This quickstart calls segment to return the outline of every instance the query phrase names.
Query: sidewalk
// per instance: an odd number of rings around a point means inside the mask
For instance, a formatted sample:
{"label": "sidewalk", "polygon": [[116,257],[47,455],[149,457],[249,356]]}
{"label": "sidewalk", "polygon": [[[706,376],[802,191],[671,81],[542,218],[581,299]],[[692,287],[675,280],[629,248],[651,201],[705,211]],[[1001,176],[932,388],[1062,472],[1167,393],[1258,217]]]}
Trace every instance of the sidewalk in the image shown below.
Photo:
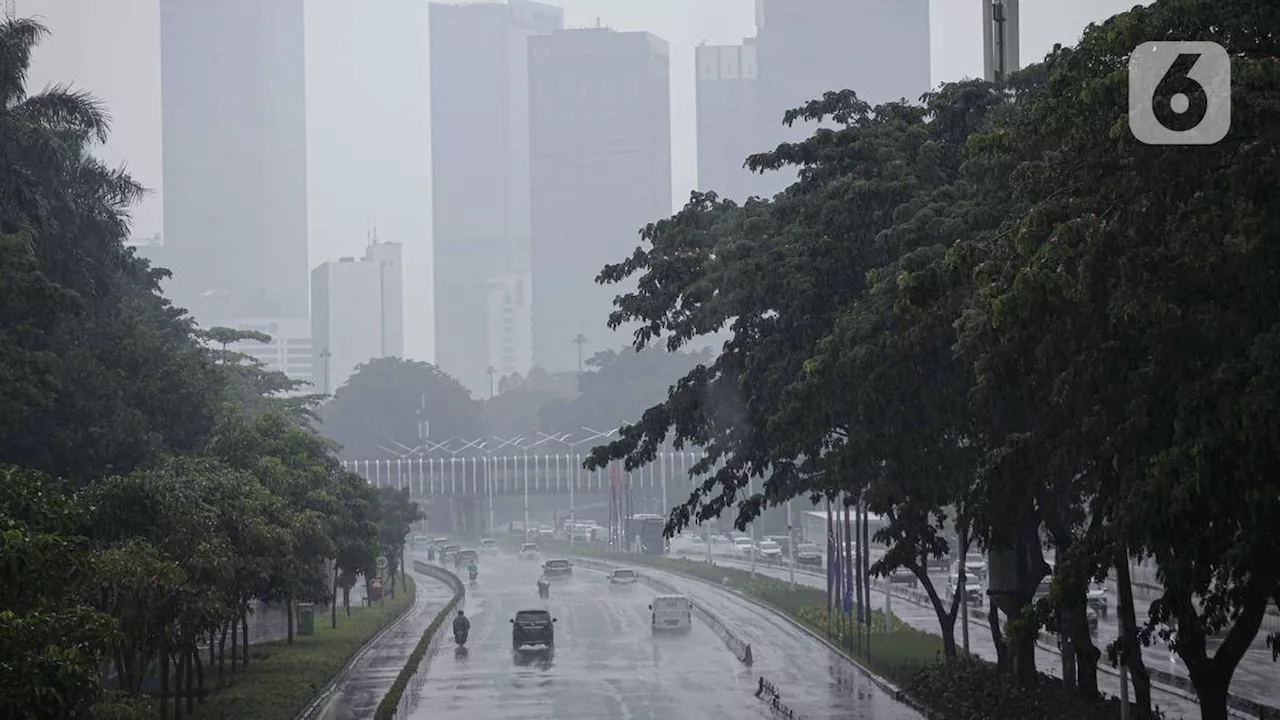
{"label": "sidewalk", "polygon": [[424,633],[440,611],[453,598],[453,591],[444,583],[427,575],[410,571],[417,587],[414,605],[403,618],[389,628],[378,642],[356,658],[315,717],[321,720],[353,720],[371,717],[402,669]]}

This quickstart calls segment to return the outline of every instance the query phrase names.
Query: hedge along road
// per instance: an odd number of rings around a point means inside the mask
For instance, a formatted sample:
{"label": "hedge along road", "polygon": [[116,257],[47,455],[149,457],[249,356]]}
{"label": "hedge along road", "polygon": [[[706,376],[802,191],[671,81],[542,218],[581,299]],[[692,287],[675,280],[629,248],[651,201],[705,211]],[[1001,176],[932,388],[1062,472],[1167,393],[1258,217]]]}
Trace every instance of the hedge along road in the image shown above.
{"label": "hedge along road", "polygon": [[[358,656],[335,685],[325,703],[313,717],[323,720],[347,720],[372,717],[378,705],[393,683],[426,629],[441,610],[453,597],[453,590],[441,580],[418,573],[412,573],[417,589],[414,606],[371,647]],[[317,617],[317,622],[328,619]]]}
{"label": "hedge along road", "polygon": [[[554,583],[549,601],[537,598],[538,562],[520,562],[508,556],[484,556],[477,587],[468,589],[464,609],[473,622],[465,655],[458,653],[446,628],[409,688],[414,694],[401,717],[437,720],[497,720],[507,718],[554,718],[558,720],[644,720],[722,717],[771,718],[767,705],[754,697],[758,676],[740,663],[712,630],[695,619],[693,630],[686,636],[653,636],[647,607],[656,593],[643,585],[611,592],[605,575],[576,567],[574,578]],[[557,618],[555,652],[550,658],[512,653],[510,620],[518,610],[546,608]]]}

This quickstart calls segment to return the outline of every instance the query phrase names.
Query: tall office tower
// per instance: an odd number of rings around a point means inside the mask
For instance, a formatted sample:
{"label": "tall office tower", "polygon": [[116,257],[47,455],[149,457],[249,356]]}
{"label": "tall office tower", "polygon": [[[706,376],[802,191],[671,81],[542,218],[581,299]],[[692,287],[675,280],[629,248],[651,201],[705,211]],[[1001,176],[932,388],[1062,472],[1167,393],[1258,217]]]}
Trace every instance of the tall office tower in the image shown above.
{"label": "tall office tower", "polygon": [[696,88],[698,188],[741,203],[750,196],[760,194],[766,187],[761,176],[744,168],[744,161],[750,155],[766,150],[761,132],[759,90],[759,72],[755,39],[750,37],[738,45],[720,46],[700,46],[695,49],[697,71]]}
{"label": "tall office tower", "polygon": [[982,3],[983,17],[984,78],[990,82],[996,82],[1001,72],[1006,76],[1020,69],[1020,57],[1019,0],[978,0]]}
{"label": "tall office tower", "polygon": [[668,217],[672,211],[669,58],[667,42],[645,32],[617,32],[604,27],[561,31],[530,39],[530,115],[533,252],[533,347],[535,364],[551,372],[574,370],[577,366],[576,335],[586,336],[585,354],[617,345],[606,325],[613,298],[626,288],[596,285],[594,280],[604,265],[622,261],[640,244],[638,233],[646,224]]}
{"label": "tall office tower", "polygon": [[358,366],[375,358],[403,357],[404,330],[403,309],[403,277],[401,247],[398,243],[378,242],[375,237],[362,258],[347,257],[320,265],[311,272],[311,332],[312,364],[316,388],[321,392],[332,393],[342,386]]}
{"label": "tall office tower", "polygon": [[[762,0],[757,7],[760,108],[764,147],[771,148],[781,142],[798,140],[814,132],[815,124],[798,122],[789,129],[781,125],[784,112],[822,96],[824,92],[853,89],[859,98],[875,105],[904,98],[915,103],[931,87],[928,0]],[[771,193],[781,190],[795,180],[793,171],[767,173]]]}
{"label": "tall office tower", "polygon": [[[490,279],[524,275],[528,285],[530,236],[528,38],[564,27],[562,9],[525,0],[513,0],[504,4],[431,4],[430,8],[431,119],[432,145],[435,326],[437,364],[477,394],[488,391],[487,367],[504,364],[490,353]],[[532,359],[525,356],[514,363],[524,368]]]}
{"label": "tall office tower", "polygon": [[165,250],[176,274],[166,292],[205,326],[226,318],[303,317],[308,315],[306,158],[303,0],[160,0]]}

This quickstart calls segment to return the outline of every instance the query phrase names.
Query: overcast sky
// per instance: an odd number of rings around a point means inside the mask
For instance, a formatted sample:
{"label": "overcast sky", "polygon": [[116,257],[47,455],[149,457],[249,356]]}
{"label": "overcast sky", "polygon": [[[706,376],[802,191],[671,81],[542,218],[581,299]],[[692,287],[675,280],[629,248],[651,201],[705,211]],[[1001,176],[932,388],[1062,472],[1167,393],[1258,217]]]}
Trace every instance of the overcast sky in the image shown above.
{"label": "overcast sky", "polygon": [[[405,244],[406,290],[406,355],[429,360],[435,355],[431,340],[429,162],[425,0],[308,0],[308,102],[310,265],[362,252],[370,223],[376,219],[379,238]],[[50,82],[70,83],[94,93],[106,103],[114,118],[114,134],[102,154],[109,162],[126,163],[136,177],[156,192],[135,212],[135,235],[148,236],[162,231],[158,0],[16,0],[20,15],[40,15],[54,33],[37,51],[30,80],[36,89]],[[550,0],[565,8],[569,26],[607,25],[619,30],[647,30],[667,40],[671,45],[674,202],[681,205],[696,182],[693,47],[703,41],[712,44],[734,43],[753,32],[755,0]],[[981,0],[931,0],[932,74],[933,84],[981,75]],[[1039,60],[1056,43],[1073,44],[1087,24],[1133,7],[1134,0],[1025,0],[1021,1],[1023,62]]]}

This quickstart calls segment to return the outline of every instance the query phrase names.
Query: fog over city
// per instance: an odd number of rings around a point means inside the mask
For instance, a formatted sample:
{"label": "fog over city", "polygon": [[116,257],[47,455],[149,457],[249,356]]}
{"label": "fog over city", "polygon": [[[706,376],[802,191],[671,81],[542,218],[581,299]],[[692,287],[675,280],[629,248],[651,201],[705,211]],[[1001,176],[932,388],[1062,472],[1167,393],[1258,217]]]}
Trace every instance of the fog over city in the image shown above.
{"label": "fog over city", "polygon": [[0,44],[0,719],[477,720],[840,719],[1063,720],[1280,718],[1280,242],[1280,121],[1280,8],[1252,0],[4,0]]}

